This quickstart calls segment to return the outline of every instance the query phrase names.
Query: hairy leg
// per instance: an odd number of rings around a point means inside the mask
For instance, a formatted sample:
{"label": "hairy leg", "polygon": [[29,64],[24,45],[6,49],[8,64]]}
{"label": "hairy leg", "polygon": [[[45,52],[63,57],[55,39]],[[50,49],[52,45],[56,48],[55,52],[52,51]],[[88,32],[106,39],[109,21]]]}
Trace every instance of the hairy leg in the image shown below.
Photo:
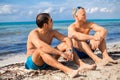
{"label": "hairy leg", "polygon": [[115,64],[118,62],[114,60],[108,55],[107,50],[106,43],[104,39],[103,39],[100,44],[99,47],[100,52],[101,51],[103,55],[103,59],[107,60],[112,63],[116,63]]}
{"label": "hairy leg", "polygon": [[[79,66],[85,64],[77,55],[74,51],[73,57],[73,61],[74,59],[75,63],[79,65]],[[64,42],[60,44],[57,46],[57,49],[63,52],[66,51],[67,47],[67,46]]]}
{"label": "hairy leg", "polygon": [[[81,45],[81,48],[79,48],[82,51],[84,52],[90,56],[90,58],[92,58],[96,63],[102,60],[96,55],[93,53],[93,51],[91,50],[90,46],[86,42],[83,41],[79,42],[80,45]],[[82,48],[82,49],[81,49]]]}
{"label": "hairy leg", "polygon": [[[74,51],[73,56],[73,60],[76,64],[80,66],[79,70],[84,70],[82,69],[87,70],[96,69],[96,65],[90,65],[83,62]],[[67,47],[65,43],[62,43],[58,45],[57,48],[58,49],[61,51],[65,51]]]}
{"label": "hairy leg", "polygon": [[105,60],[100,58],[96,55],[94,54],[90,46],[91,45],[89,45],[85,42],[81,41],[83,42],[80,42],[82,48],[84,52],[88,54],[95,62],[97,66],[104,66],[108,64],[108,61]]}
{"label": "hairy leg", "polygon": [[[33,55],[32,59],[35,64],[39,66],[43,65],[44,62],[51,66],[61,70],[67,74],[71,77],[73,77],[77,75],[78,75],[78,70],[74,70],[66,66],[65,66],[59,62],[54,58],[50,55],[39,50],[36,50],[33,54]],[[74,73],[73,74],[73,72],[74,72]],[[71,76],[71,74],[72,74],[72,75]]]}
{"label": "hairy leg", "polygon": [[[55,48],[62,52],[64,52],[65,51],[67,46],[66,46],[64,42],[63,42],[59,44],[55,47]],[[54,55],[55,59],[57,59],[58,60],[60,56],[58,55]]]}
{"label": "hairy leg", "polygon": [[96,69],[96,65],[95,64],[91,65],[84,63],[78,56],[74,51],[74,62],[79,65],[78,71],[79,69],[80,73],[82,71],[91,70],[95,70]]}

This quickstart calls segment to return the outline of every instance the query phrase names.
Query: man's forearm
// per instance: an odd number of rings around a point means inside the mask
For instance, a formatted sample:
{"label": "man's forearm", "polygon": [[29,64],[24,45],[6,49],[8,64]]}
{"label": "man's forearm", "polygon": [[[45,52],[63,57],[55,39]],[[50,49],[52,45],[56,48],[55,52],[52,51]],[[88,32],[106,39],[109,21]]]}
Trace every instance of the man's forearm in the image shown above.
{"label": "man's forearm", "polygon": [[46,53],[59,55],[62,53],[60,51],[50,46],[51,45],[44,44],[44,46],[41,46],[40,49],[41,50]]}
{"label": "man's forearm", "polygon": [[102,40],[105,39],[105,38],[107,34],[107,30],[105,29],[100,32],[100,36]]}
{"label": "man's forearm", "polygon": [[104,30],[97,32],[96,32],[94,36],[99,39],[100,39],[101,42],[104,38],[105,39],[107,32],[108,31],[104,29]]}
{"label": "man's forearm", "polygon": [[78,40],[90,40],[95,39],[95,37],[91,35],[80,33],[75,34],[77,35],[73,35],[74,38]]}

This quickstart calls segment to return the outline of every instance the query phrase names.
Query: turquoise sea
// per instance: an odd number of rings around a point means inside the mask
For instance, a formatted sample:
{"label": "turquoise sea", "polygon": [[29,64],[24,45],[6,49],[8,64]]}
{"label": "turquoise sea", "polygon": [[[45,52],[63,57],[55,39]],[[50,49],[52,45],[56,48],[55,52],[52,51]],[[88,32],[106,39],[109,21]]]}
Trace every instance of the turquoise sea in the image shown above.
{"label": "turquoise sea", "polygon": [[[10,54],[15,54],[26,53],[26,45],[27,37],[30,31],[33,29],[37,27],[35,23],[36,22],[0,22],[0,56],[4,56]],[[102,20],[98,19],[95,19],[91,20],[87,20],[90,21],[94,22],[104,27],[108,30],[108,34],[106,39],[107,41],[107,43],[120,41],[120,19],[104,19]],[[54,21],[54,25],[53,28],[57,30],[61,33],[67,35],[67,27],[73,22],[75,21],[73,20],[65,20],[63,21]],[[60,42],[55,39],[54,39],[51,45],[54,46],[55,46]],[[91,35],[92,34],[95,32],[91,31]]]}

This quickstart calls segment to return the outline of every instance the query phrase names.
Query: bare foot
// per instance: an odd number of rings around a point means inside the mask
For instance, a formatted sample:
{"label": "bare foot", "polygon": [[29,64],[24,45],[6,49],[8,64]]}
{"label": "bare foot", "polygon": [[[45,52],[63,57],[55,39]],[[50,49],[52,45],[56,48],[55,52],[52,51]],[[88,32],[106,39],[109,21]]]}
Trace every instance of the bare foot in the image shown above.
{"label": "bare foot", "polygon": [[77,76],[79,71],[77,70],[72,70],[72,72],[69,72],[67,73],[70,78],[73,78]]}
{"label": "bare foot", "polygon": [[78,70],[80,71],[78,72],[90,70],[95,70],[96,68],[96,64],[91,65],[87,64],[82,65]]}
{"label": "bare foot", "polygon": [[102,59],[100,60],[96,62],[95,62],[97,66],[98,71],[99,69],[103,69],[106,65],[109,65],[109,61],[106,59]]}
{"label": "bare foot", "polygon": [[105,59],[110,63],[117,64],[118,63],[115,59],[114,61],[111,57]]}
{"label": "bare foot", "polygon": [[102,59],[97,62],[96,63],[97,67],[103,66],[107,66],[105,65],[109,64],[108,60],[104,59]]}

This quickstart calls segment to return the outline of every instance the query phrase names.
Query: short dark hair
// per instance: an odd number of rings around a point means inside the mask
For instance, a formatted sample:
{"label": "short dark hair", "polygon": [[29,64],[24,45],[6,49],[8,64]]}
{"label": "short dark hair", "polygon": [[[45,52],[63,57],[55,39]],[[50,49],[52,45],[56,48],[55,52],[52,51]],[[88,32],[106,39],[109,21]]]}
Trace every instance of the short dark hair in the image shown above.
{"label": "short dark hair", "polygon": [[47,23],[48,25],[49,17],[50,17],[49,13],[41,13],[37,15],[36,19],[36,23],[39,28],[42,28],[44,23]]}

